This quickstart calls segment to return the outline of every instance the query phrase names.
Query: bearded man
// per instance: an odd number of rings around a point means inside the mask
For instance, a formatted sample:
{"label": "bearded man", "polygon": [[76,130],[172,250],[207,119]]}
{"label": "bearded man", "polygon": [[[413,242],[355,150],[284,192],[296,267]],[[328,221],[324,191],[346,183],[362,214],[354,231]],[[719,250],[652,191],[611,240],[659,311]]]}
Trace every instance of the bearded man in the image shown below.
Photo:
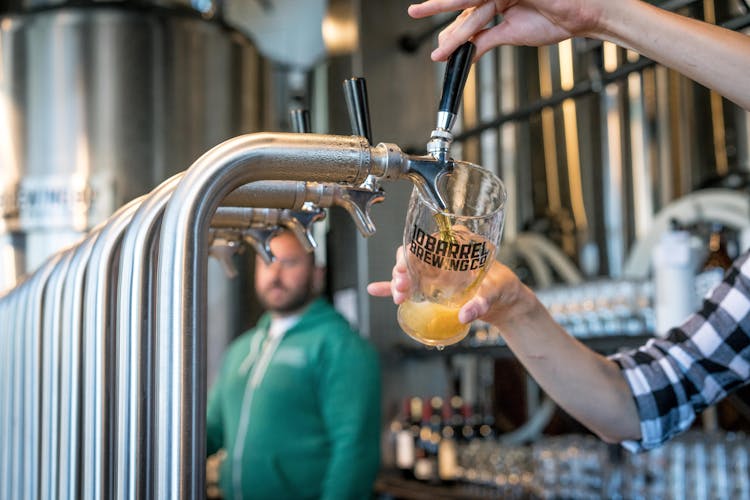
{"label": "bearded man", "polygon": [[274,260],[270,265],[256,257],[255,288],[259,301],[266,311],[255,327],[232,342],[224,356],[218,377],[209,394],[207,418],[207,450],[210,455],[222,448],[227,452],[220,470],[220,485],[225,499],[339,499],[370,498],[379,463],[380,407],[380,374],[377,354],[370,344],[352,330],[347,321],[319,295],[324,279],[324,269],[316,265],[313,253],[307,253],[292,233],[284,231],[270,241]]}

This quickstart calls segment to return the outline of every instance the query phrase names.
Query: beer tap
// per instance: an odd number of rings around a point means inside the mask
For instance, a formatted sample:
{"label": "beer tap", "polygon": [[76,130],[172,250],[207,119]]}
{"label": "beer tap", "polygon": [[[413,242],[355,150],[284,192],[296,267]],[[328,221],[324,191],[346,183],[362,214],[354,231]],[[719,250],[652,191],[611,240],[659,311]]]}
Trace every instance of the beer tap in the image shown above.
{"label": "beer tap", "polygon": [[316,222],[325,218],[325,212],[322,208],[312,207],[302,210],[294,210],[271,208],[232,207],[219,207],[212,219],[210,235],[214,245],[220,248],[227,246],[235,247],[238,242],[243,240],[252,247],[264,261],[268,263],[273,262],[274,258],[270,248],[270,241],[278,232],[282,228],[286,228],[293,233],[308,252],[312,252],[317,245],[312,235],[312,225]]}
{"label": "beer tap", "polygon": [[409,178],[421,192],[436,202],[440,208],[445,208],[446,204],[438,187],[438,182],[442,176],[451,172],[453,167],[453,161],[449,155],[449,149],[453,140],[452,129],[456,120],[462,95],[476,48],[472,42],[466,42],[457,49],[450,57],[446,67],[440,104],[438,110],[436,127],[432,132],[427,146],[428,156],[409,157],[407,161],[406,174]]}
{"label": "beer tap", "polygon": [[323,209],[316,207],[311,207],[301,211],[293,211],[285,210],[281,212],[279,224],[294,233],[297,238],[308,252],[313,252],[317,245],[312,233],[313,224],[324,219],[326,214]]}
{"label": "beer tap", "polygon": [[[368,175],[364,182],[357,188],[350,188],[341,193],[339,199],[343,202],[343,206],[354,220],[363,235],[367,237],[375,233],[376,229],[370,217],[370,210],[373,205],[384,201],[385,193],[378,183],[378,179],[372,175]],[[372,144],[372,136],[366,82],[364,78],[351,78],[343,81],[343,88],[353,134],[366,138],[368,144]]]}
{"label": "beer tap", "polygon": [[209,229],[209,255],[218,261],[226,277],[230,279],[236,278],[239,273],[232,259],[235,254],[242,253],[242,236],[239,232],[231,231],[220,232],[214,229]]}
{"label": "beer tap", "polygon": [[[358,187],[354,187],[337,184],[306,183],[305,189],[310,202],[320,207],[328,207],[335,205],[344,208],[353,220],[360,233],[365,237],[371,236],[377,231],[370,215],[371,206],[384,201],[385,193],[378,185],[376,177],[371,175]],[[370,145],[372,140],[365,82],[363,78],[353,78],[344,81],[344,90],[352,128],[354,134],[365,138]],[[302,133],[311,133],[309,111],[302,109],[293,109],[291,121],[295,132]],[[317,193],[318,199],[314,198]]]}
{"label": "beer tap", "polygon": [[309,111],[305,109],[299,108],[295,108],[290,111],[291,124],[291,128],[293,132],[302,133],[309,133],[312,131]]}
{"label": "beer tap", "polygon": [[222,200],[222,207],[238,207],[261,206],[268,208],[288,208],[294,210],[299,210],[310,204],[323,208],[328,208],[332,206],[339,206],[345,209],[350,215],[361,234],[365,237],[371,236],[375,231],[375,227],[369,215],[371,206],[384,200],[384,192],[380,190],[374,192],[354,187],[332,183],[323,183],[299,181],[257,181],[240,187],[233,191]]}
{"label": "beer tap", "polygon": [[431,138],[427,146],[428,152],[441,161],[449,161],[448,150],[453,139],[452,130],[456,120],[462,95],[476,48],[472,42],[466,42],[457,49],[448,60],[444,77],[442,95],[438,111],[436,129],[432,131]]}
{"label": "beer tap", "polygon": [[[353,77],[349,79],[344,80],[343,85],[345,99],[349,116],[351,129],[354,134],[365,138],[371,146],[372,140],[371,124],[369,114],[369,105],[367,96],[366,83],[364,78]],[[371,192],[380,190],[376,177],[370,174],[359,187]]]}
{"label": "beer tap", "polygon": [[354,78],[344,80],[343,85],[346,103],[349,114],[351,128],[355,135],[361,136],[367,139],[368,143],[372,145],[372,136],[370,119],[369,114],[369,106],[366,87],[366,82],[364,78]]}

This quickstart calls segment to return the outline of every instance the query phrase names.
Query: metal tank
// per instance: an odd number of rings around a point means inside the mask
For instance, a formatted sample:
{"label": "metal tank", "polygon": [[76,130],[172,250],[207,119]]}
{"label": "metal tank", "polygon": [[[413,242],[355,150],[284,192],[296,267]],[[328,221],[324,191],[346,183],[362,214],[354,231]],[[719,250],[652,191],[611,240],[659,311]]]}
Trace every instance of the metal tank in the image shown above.
{"label": "metal tank", "polygon": [[89,2],[25,1],[7,3],[0,15],[0,201],[0,291],[13,286],[17,278],[35,269],[48,255],[74,241],[125,202],[153,188],[158,182],[188,166],[203,152],[231,136],[260,129],[263,61],[251,41],[222,23],[215,2]]}

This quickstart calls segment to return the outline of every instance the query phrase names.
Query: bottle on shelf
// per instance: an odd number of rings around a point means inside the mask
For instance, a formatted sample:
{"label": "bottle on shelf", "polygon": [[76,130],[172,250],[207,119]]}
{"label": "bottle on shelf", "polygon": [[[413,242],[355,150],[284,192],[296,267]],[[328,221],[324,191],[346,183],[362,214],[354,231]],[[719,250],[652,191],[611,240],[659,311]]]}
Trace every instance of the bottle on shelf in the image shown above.
{"label": "bottle on shelf", "polygon": [[455,396],[443,402],[443,417],[440,443],[438,449],[438,477],[441,483],[446,484],[452,484],[458,479],[458,453],[456,437],[456,421],[454,418],[453,402],[457,397],[458,407],[458,413],[460,419],[460,406],[462,403],[461,397]]}
{"label": "bottle on shelf", "polygon": [[462,428],[464,424],[463,411],[464,402],[462,397],[458,395],[455,395],[449,399],[450,411],[449,423],[453,430],[455,439],[457,440],[461,437]]}
{"label": "bottle on shelf", "polygon": [[462,406],[462,423],[461,427],[460,440],[464,442],[469,442],[474,439],[476,435],[475,430],[473,424],[475,419],[471,405],[465,402],[464,402]]}
{"label": "bottle on shelf", "polygon": [[396,466],[404,478],[413,478],[413,473],[415,458],[415,444],[418,433],[419,425],[419,418],[415,422],[414,415],[414,410],[418,411],[418,415],[421,415],[421,400],[417,401],[412,401],[420,398],[406,398],[404,402],[402,418],[396,430],[396,440],[395,460]]}
{"label": "bottle on shelf", "polygon": [[495,433],[495,420],[492,399],[489,390],[483,392],[483,396],[478,406],[475,424],[475,435],[481,439],[490,439],[494,437]]}
{"label": "bottle on shelf", "polygon": [[437,449],[439,442],[439,435],[437,438],[433,435],[432,418],[432,406],[429,404],[422,404],[422,418],[415,450],[414,476],[417,480],[425,482],[435,482],[437,477]]}

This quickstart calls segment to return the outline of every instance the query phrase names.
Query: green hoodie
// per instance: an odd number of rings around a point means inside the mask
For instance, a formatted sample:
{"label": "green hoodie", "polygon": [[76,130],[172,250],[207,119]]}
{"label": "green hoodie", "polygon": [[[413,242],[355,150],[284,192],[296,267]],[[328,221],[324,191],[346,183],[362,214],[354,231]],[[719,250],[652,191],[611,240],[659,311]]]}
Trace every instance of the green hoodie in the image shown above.
{"label": "green hoodie", "polygon": [[[318,299],[309,306],[295,325],[286,332],[271,359],[264,376],[254,389],[248,390],[248,381],[270,323],[270,315],[265,313],[255,328],[237,338],[225,353],[220,372],[208,398],[207,425],[207,446],[209,455],[224,447],[228,453],[221,469],[220,485],[226,499],[300,499],[309,498],[342,499],[369,498],[379,465],[380,407],[380,375],[377,354],[325,300]],[[246,426],[243,450],[235,450],[243,404],[247,397]],[[241,495],[235,492],[234,484],[241,484]]]}

